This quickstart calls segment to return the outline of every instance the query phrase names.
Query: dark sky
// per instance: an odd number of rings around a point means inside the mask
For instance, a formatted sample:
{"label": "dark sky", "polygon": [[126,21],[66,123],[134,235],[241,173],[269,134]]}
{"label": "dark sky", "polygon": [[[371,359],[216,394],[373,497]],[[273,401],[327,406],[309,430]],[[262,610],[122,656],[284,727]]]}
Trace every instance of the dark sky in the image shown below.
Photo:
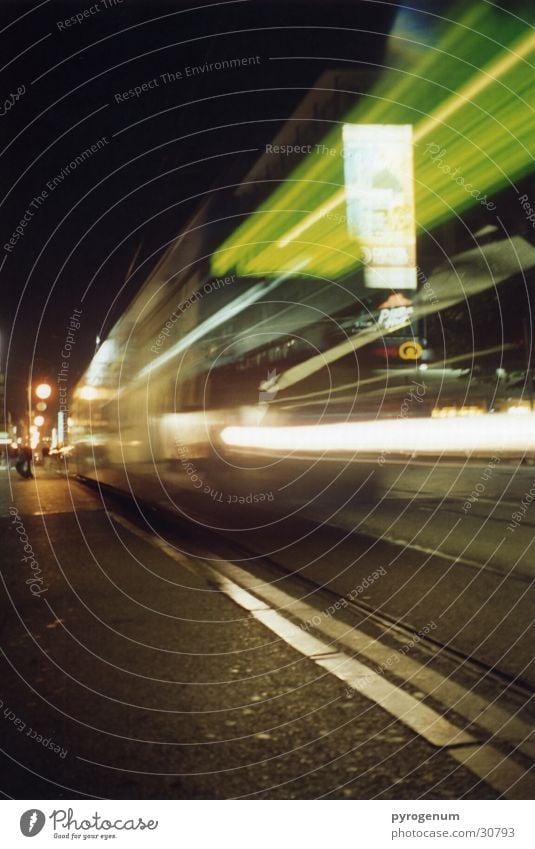
{"label": "dark sky", "polygon": [[[225,182],[229,173],[245,173],[259,153],[238,153],[268,142],[324,69],[340,66],[342,58],[379,62],[396,9],[395,3],[294,0],[233,0],[221,3],[100,0],[96,2],[3,2],[1,6],[2,72],[1,239],[1,261],[0,370],[5,372],[8,408],[21,415],[30,365],[35,380],[55,375],[67,320],[75,308],[83,310],[72,367],[73,377],[81,373],[93,351],[96,334],[104,335],[144,280],[156,258],[147,259],[179,231],[200,201],[191,197]],[[220,59],[259,55],[259,64],[185,77],[184,69]],[[102,148],[72,171],[67,166],[80,153],[104,137]],[[155,79],[157,83],[140,96],[117,102],[117,95]],[[137,249],[139,271],[119,295]],[[182,72],[184,78],[163,84],[160,74]],[[66,168],[67,174],[52,191],[46,185]],[[87,15],[69,26],[64,21],[87,11]],[[24,233],[9,246],[18,226]],[[82,306],[80,298],[92,283]]]}

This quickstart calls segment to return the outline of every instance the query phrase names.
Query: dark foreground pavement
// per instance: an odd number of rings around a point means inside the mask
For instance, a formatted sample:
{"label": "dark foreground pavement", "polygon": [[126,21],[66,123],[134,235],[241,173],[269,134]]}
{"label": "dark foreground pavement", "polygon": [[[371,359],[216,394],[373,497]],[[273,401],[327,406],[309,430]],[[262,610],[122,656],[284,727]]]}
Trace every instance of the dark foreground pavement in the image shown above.
{"label": "dark foreground pavement", "polygon": [[205,580],[190,563],[180,564],[113,521],[98,495],[76,483],[41,472],[35,481],[24,481],[1,472],[2,575],[0,685],[1,791],[9,798],[317,798],[494,798],[497,792],[358,693],[347,696],[345,685],[291,648]]}

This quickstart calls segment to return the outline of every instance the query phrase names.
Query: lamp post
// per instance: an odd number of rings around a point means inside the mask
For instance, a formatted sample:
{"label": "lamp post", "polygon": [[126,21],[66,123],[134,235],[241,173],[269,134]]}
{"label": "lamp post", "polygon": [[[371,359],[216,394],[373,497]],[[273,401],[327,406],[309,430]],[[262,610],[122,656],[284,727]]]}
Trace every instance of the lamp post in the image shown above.
{"label": "lamp post", "polygon": [[50,398],[52,392],[52,388],[50,384],[46,382],[39,382],[34,390],[30,379],[28,386],[28,443],[31,449],[35,448],[39,441],[39,431],[37,428],[44,424],[44,416],[38,416],[33,421],[33,393],[42,403],[46,399]]}
{"label": "lamp post", "polygon": [[49,398],[52,390],[50,385],[46,383],[39,383],[35,390],[35,393],[38,398],[42,400],[45,400]]}

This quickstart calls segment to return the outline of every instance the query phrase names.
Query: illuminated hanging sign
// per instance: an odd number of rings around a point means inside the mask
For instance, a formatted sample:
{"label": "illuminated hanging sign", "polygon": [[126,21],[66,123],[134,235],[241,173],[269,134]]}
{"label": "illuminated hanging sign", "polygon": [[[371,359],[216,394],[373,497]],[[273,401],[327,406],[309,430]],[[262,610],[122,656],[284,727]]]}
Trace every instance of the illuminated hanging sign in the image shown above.
{"label": "illuminated hanging sign", "polygon": [[422,357],[423,351],[423,347],[418,341],[414,340],[415,341],[407,341],[400,346],[398,350],[399,357],[403,360],[416,360]]}
{"label": "illuminated hanging sign", "polygon": [[385,308],[380,311],[377,323],[382,328],[386,330],[393,330],[404,326],[409,323],[410,323],[413,312],[413,308],[403,306],[389,309]]}
{"label": "illuminated hanging sign", "polygon": [[347,218],[349,235],[359,241],[366,264],[364,275],[366,287],[374,289],[417,289],[415,230],[412,125],[399,125],[345,124],[343,128],[343,147]]}
{"label": "illuminated hanging sign", "polygon": [[400,293],[393,293],[382,303],[377,307],[380,311],[377,321],[378,325],[386,330],[392,330],[403,326],[411,322],[414,311],[411,300],[405,297]]}

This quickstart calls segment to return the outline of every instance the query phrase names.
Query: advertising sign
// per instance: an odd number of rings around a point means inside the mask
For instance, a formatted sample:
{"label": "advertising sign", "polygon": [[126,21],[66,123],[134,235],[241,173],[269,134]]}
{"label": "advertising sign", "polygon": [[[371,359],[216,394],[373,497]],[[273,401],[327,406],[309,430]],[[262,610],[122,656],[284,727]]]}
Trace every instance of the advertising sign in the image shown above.
{"label": "advertising sign", "polygon": [[417,279],[415,248],[414,182],[413,177],[412,125],[369,125],[345,124],[343,128],[344,166],[348,229],[349,234],[360,242],[365,264],[365,284],[368,289],[417,289]]}

